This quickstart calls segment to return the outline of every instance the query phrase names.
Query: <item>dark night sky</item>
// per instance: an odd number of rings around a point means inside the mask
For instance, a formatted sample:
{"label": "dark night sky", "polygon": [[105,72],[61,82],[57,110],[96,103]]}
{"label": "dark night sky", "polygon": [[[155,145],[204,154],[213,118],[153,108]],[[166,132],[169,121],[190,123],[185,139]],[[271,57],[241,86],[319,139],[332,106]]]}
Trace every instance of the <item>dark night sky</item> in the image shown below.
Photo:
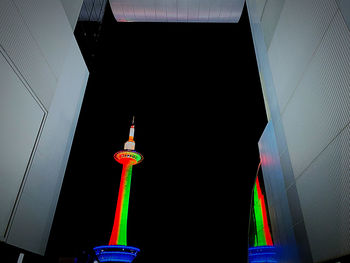
{"label": "dark night sky", "polygon": [[145,160],[133,168],[128,226],[128,245],[139,247],[141,251],[134,263],[149,262],[246,262],[250,195],[259,161],[257,144],[266,123],[266,118],[258,72],[249,24],[245,7],[239,24],[125,23],[116,23],[108,6],[97,46],[94,52],[94,66],[90,68],[90,75],[78,123],[47,251],[48,255],[76,256],[83,250],[108,243],[113,222],[121,171],[121,165],[114,161],[113,154],[122,148],[127,139],[132,116],[135,115],[135,132],[136,150],[144,154]]}

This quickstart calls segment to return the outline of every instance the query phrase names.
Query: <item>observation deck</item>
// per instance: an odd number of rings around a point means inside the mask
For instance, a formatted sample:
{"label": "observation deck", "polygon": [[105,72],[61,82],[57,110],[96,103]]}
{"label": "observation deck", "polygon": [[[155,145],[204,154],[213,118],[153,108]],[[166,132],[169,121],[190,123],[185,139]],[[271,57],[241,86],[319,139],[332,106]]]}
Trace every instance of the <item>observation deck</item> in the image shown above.
{"label": "observation deck", "polygon": [[128,163],[134,165],[135,165],[139,163],[144,159],[142,155],[142,154],[132,150],[121,150],[123,151],[118,151],[118,152],[114,154],[114,159],[118,162],[122,164],[124,164]]}
{"label": "observation deck", "polygon": [[126,262],[128,263],[133,261],[140,249],[130,246],[114,245],[110,245],[108,246],[99,246],[94,248],[94,252],[99,262]]}

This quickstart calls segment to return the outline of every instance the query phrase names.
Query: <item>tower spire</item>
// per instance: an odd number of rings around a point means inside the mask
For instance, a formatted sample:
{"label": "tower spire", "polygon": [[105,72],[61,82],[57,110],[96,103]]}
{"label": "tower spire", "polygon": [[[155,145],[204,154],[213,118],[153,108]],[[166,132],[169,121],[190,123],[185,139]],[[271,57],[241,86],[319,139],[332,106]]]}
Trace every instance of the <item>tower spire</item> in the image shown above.
{"label": "tower spire", "polygon": [[128,140],[124,145],[124,150],[135,150],[135,144],[134,137],[135,127],[134,122],[135,116],[133,116],[132,123],[130,127],[129,135],[129,139]]}

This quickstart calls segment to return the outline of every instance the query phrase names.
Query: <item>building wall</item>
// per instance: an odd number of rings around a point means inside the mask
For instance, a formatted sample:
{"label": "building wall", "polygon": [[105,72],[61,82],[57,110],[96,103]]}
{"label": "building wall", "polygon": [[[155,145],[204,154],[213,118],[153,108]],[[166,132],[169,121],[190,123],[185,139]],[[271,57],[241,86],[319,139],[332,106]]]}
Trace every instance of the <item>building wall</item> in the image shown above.
{"label": "building wall", "polygon": [[60,0],[64,9],[69,22],[73,31],[74,31],[80,13],[84,0]]}
{"label": "building wall", "polygon": [[276,139],[273,123],[270,121],[267,125],[258,143],[261,161],[261,166],[264,182],[267,201],[267,205],[269,213],[274,246],[277,248],[279,262],[300,262],[294,233],[292,220],[288,202],[288,197],[286,191],[284,191],[285,184]]}
{"label": "building wall", "polygon": [[350,91],[350,35],[349,26],[350,10],[348,1],[336,0],[268,0],[264,1],[246,0],[248,8],[258,64],[270,119],[274,127],[285,184],[284,191],[286,191],[295,235],[301,256],[306,262],[308,257],[314,262],[319,262],[350,254],[350,234],[348,218],[350,211],[349,163],[348,158],[349,151]]}
{"label": "building wall", "polygon": [[41,254],[45,252],[47,242],[56,206],[84,93],[89,73],[76,42],[70,24],[60,1],[56,0],[2,0],[0,4],[0,158],[0,240],[27,250]]}

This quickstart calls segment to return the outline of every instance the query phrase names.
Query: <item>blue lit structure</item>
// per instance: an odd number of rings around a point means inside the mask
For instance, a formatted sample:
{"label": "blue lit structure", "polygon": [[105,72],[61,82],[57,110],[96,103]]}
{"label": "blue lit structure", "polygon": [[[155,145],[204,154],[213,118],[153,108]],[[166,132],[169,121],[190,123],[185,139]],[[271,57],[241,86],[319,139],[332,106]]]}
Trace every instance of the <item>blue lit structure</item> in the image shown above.
{"label": "blue lit structure", "polygon": [[99,262],[125,262],[129,263],[133,261],[140,249],[139,249],[135,247],[119,245],[109,245],[107,246],[102,246],[96,247],[94,248],[94,252]]}
{"label": "blue lit structure", "polygon": [[256,247],[252,247],[248,249],[248,251],[249,263],[276,263],[278,262],[277,258],[277,254],[276,247],[274,246],[258,246]]}

